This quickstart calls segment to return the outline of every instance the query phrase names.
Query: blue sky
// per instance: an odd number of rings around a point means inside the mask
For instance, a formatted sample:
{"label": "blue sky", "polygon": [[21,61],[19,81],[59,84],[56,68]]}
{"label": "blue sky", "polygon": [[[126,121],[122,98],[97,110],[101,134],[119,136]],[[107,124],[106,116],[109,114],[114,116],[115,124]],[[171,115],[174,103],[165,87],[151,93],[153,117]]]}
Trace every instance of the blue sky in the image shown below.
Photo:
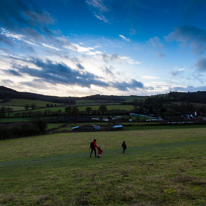
{"label": "blue sky", "polygon": [[47,95],[68,96],[84,96],[96,94],[109,95],[150,95],[167,93],[173,91],[193,92],[206,90],[205,76],[206,64],[206,0],[200,0],[34,0],[0,0],[0,84],[20,91],[34,92]]}

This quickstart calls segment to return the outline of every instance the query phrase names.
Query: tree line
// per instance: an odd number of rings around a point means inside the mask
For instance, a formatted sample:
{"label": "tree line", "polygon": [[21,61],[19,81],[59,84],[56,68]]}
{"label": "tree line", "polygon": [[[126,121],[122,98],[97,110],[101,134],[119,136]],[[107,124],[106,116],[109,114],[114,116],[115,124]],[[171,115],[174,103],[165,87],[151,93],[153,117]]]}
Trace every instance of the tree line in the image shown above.
{"label": "tree line", "polygon": [[47,127],[47,125],[45,121],[40,119],[35,119],[30,122],[25,122],[10,124],[1,124],[0,127],[0,140],[6,139],[17,138],[27,136],[35,135],[44,134],[45,131]]}
{"label": "tree line", "polygon": [[[79,111],[78,107],[74,106],[67,106],[64,111],[60,110],[52,111],[50,109],[46,109],[43,111],[36,111],[28,110],[29,105],[25,105],[25,107],[26,111],[12,113],[15,118],[28,117],[43,117],[54,116],[67,115],[74,116],[74,117],[78,115],[128,115],[129,113],[129,111],[121,109],[116,109],[108,110],[106,105],[101,105],[100,104],[99,109],[95,110],[91,108],[93,107],[88,107],[84,110],[86,111]],[[14,112],[12,108],[6,107],[1,107],[0,110],[0,117],[6,118],[4,117],[10,117],[11,112]],[[35,105],[31,105],[32,108],[35,109]]]}

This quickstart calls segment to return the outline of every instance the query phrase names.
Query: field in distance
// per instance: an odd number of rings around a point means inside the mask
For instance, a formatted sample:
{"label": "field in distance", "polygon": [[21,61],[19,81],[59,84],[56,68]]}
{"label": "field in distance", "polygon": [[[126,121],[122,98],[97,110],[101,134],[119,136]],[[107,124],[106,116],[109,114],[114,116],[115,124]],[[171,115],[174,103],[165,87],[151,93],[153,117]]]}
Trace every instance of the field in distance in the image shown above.
{"label": "field in distance", "polygon": [[22,107],[24,110],[25,105],[28,104],[29,106],[29,107],[33,104],[35,104],[36,107],[46,107],[47,104],[52,105],[50,104],[56,105],[54,104],[58,105],[62,105],[59,103],[48,102],[46,101],[36,100],[20,99],[12,99],[8,102],[4,103],[0,103],[0,106],[6,106],[4,107],[10,106],[8,107],[15,106]]}
{"label": "field in distance", "polygon": [[[121,109],[129,111],[135,107],[132,105],[105,105],[107,106],[107,110],[118,109],[123,110]],[[59,106],[55,107],[51,107],[38,109],[38,108],[30,111],[42,111],[42,112],[46,110],[47,109],[51,111],[55,111],[62,110],[60,111],[65,112],[65,110],[66,106],[57,107]],[[77,106],[80,112],[81,111],[85,111],[88,106]],[[91,110],[98,110],[100,106],[89,106],[93,109]]]}
{"label": "field in distance", "polygon": [[[1,184],[0,191],[0,204],[7,205],[146,205],[150,206],[155,205],[205,205],[206,199],[205,193],[206,185],[206,166],[205,162],[206,152],[206,145],[205,128],[188,129],[129,131],[89,133],[68,133],[29,137],[9,140],[0,141],[0,180]],[[97,145],[102,147],[103,153],[100,159],[93,157],[89,159],[89,147],[90,143],[95,137],[97,140]],[[121,144],[124,139],[128,147],[125,154],[122,154]]]}

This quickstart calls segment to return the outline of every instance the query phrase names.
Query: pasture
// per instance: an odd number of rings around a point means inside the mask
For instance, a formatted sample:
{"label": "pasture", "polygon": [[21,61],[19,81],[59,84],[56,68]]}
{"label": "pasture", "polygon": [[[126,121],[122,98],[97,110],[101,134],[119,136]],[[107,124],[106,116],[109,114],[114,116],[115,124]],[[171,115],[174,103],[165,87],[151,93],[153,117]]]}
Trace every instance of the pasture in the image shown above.
{"label": "pasture", "polygon": [[[120,109],[121,111],[121,109],[129,111],[135,107],[132,105],[105,105],[107,106],[107,110],[118,109]],[[46,110],[55,111],[62,110],[60,111],[65,112],[65,108],[67,107],[63,106],[60,106],[62,107],[54,107],[44,108],[32,110],[30,111],[42,111],[42,112]],[[85,111],[88,106],[77,106],[80,112],[81,111]],[[94,106],[91,106],[92,110],[98,110],[100,106],[94,105],[96,106],[92,105]]]}
{"label": "pasture", "polygon": [[[125,110],[129,111],[135,108],[134,107],[133,105],[132,105],[105,105],[107,106],[107,110],[114,110],[112,109],[116,110],[114,109]],[[78,107],[79,111],[85,111],[87,107],[88,106],[81,106],[83,107]],[[91,106],[92,110],[98,110],[99,108],[99,106]]]}
{"label": "pasture", "polygon": [[49,102],[45,101],[37,100],[19,99],[11,99],[9,102],[5,103],[0,103],[0,106],[17,106],[24,107],[27,103],[30,107],[33,103],[34,104],[38,107],[46,107],[46,104],[60,105],[62,104]]}
{"label": "pasture", "polygon": [[147,97],[139,96],[119,96],[124,99],[125,99],[125,102],[131,102],[136,99],[143,99],[143,100]]}
{"label": "pasture", "polygon": [[76,100],[76,106],[82,106],[91,105],[89,106],[93,105],[97,105],[106,104],[106,105],[111,104],[120,104],[118,103],[117,103],[109,101],[110,102],[103,100],[91,100],[80,99]]}
{"label": "pasture", "polygon": [[[206,199],[205,193],[206,187],[206,128],[169,129],[156,130],[108,132],[78,133],[67,133],[30,137],[0,141],[0,204],[5,205],[140,205],[146,205],[150,206],[159,205],[205,205]],[[97,145],[102,147],[103,153],[100,159],[93,157],[89,159],[89,144],[95,137],[97,140]],[[122,154],[121,142],[125,140],[128,148],[125,154]]]}

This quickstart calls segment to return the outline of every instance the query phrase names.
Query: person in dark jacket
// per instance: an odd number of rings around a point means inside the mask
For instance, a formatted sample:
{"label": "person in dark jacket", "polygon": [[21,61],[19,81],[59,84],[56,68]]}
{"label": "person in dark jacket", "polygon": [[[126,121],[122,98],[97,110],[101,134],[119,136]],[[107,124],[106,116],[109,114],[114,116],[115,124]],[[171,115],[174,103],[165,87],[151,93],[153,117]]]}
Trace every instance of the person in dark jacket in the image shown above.
{"label": "person in dark jacket", "polygon": [[97,144],[96,143],[96,139],[94,139],[90,145],[91,152],[90,153],[90,159],[93,152],[94,150],[95,156],[96,158],[96,148],[98,148]]}
{"label": "person in dark jacket", "polygon": [[127,148],[125,141],[124,140],[122,144],[123,150],[123,154]]}

